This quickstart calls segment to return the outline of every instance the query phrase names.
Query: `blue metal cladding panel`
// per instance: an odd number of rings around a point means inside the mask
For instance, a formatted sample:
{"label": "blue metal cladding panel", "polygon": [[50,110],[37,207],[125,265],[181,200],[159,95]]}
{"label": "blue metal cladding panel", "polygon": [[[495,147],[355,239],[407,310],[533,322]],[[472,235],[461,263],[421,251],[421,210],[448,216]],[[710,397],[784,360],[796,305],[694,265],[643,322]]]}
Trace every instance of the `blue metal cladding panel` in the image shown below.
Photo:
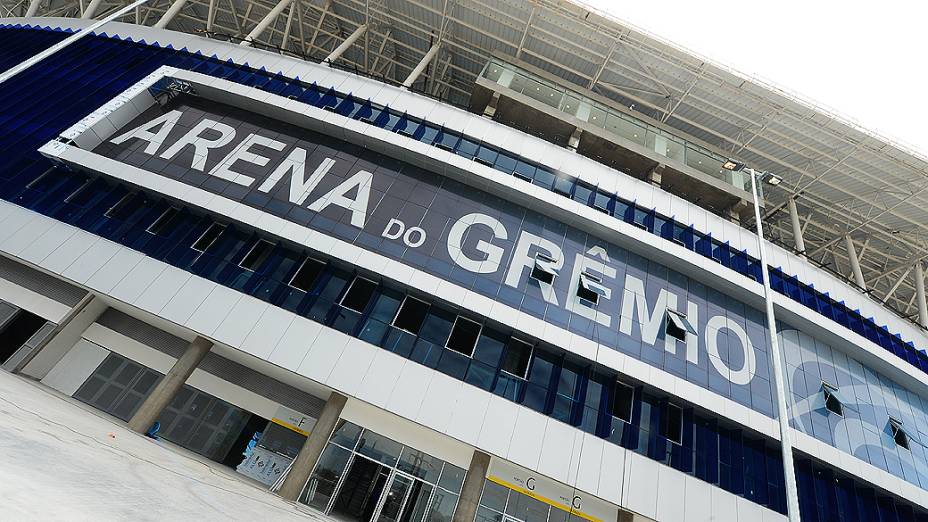
{"label": "blue metal cladding panel", "polygon": [[[311,294],[301,293],[282,283],[301,254],[278,245],[262,269],[251,273],[237,266],[244,250],[256,240],[252,232],[228,230],[214,248],[199,258],[187,247],[211,220],[183,209],[164,238],[144,231],[169,205],[157,196],[140,193],[115,220],[102,215],[126,194],[126,189],[95,179],[92,194],[63,202],[84,181],[71,174],[55,170],[27,190],[23,187],[48,170],[48,162],[31,151],[162,64],[191,68],[220,66],[182,52],[99,38],[90,38],[0,87],[0,175],[3,179],[0,196],[127,245],[152,256],[378,344],[417,361],[526,405],[530,398],[527,390],[536,385],[543,398],[531,407],[589,431],[776,510],[783,512],[782,483],[778,454],[767,441],[741,435],[741,430],[718,427],[714,420],[686,411],[681,445],[667,441],[661,434],[665,400],[641,391],[636,396],[631,423],[620,423],[607,410],[611,391],[604,387],[599,401],[586,392],[594,381],[608,382],[614,375],[596,376],[595,369],[567,361],[556,349],[541,350],[533,362],[528,381],[511,380],[496,368],[475,358],[463,366],[453,353],[422,338],[409,340],[375,319],[376,303],[359,315],[334,304],[352,274],[333,269],[323,276]],[[880,492],[874,492],[848,478],[816,481],[816,473],[832,474],[826,466],[803,459],[796,465],[801,483],[813,485],[802,489],[801,503],[806,520],[926,520],[924,514]],[[49,43],[51,31],[0,29],[0,39],[13,32],[18,45],[1,59],[12,65]],[[566,371],[578,375],[575,387],[561,389],[557,376]],[[244,82],[258,78],[251,71],[230,66],[228,72]],[[867,386],[889,386],[897,398],[904,392],[875,374]],[[436,325],[444,324],[455,314],[435,308]],[[584,425],[585,411],[599,407],[595,422]],[[549,358],[547,378],[534,378],[546,365],[539,362]],[[380,295],[402,294],[402,290],[382,288]],[[850,503],[833,503],[835,495],[843,495]],[[265,75],[264,87],[275,81]],[[647,286],[644,293],[659,291]],[[805,363],[801,371],[811,373]]]}

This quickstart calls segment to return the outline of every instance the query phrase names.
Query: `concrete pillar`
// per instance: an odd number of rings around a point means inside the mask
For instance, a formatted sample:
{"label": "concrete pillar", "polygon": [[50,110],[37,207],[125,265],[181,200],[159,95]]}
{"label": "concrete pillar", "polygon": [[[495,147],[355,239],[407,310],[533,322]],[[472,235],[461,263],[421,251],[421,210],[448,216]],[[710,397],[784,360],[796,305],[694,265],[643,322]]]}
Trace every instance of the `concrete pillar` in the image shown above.
{"label": "concrete pillar", "polygon": [[926,304],[926,297],[924,277],[924,269],[921,261],[918,261],[915,265],[915,277],[916,299],[918,311],[919,324],[924,328],[928,328],[928,304]]}
{"label": "concrete pillar", "polygon": [[462,487],[460,498],[451,522],[474,522],[477,510],[491,459],[490,455],[479,451],[475,450],[472,457],[469,468]]}
{"label": "concrete pillar", "polygon": [[500,96],[499,92],[494,92],[492,95],[490,100],[484,110],[482,114],[485,117],[492,120],[495,114],[499,100]]}
{"label": "concrete pillar", "polygon": [[190,376],[213,346],[212,342],[202,337],[197,337],[187,348],[129,421],[129,428],[140,433],[146,433],[154,422],[158,420],[163,411],[171,402]]}
{"label": "concrete pillar", "polygon": [[568,139],[568,143],[567,148],[571,150],[576,152],[579,146],[581,137],[583,131],[579,128],[575,128],[574,130]]}
{"label": "concrete pillar", "polygon": [[662,183],[662,173],[664,169],[664,164],[657,164],[647,175],[647,181],[653,185],[660,187]]}
{"label": "concrete pillar", "polygon": [[863,277],[857,254],[856,249],[850,235],[845,235],[845,243],[853,276],[856,283],[861,289],[866,289],[866,282]]}
{"label": "concrete pillar", "polygon": [[796,250],[801,253],[805,253],[805,246],[797,207],[794,198],[789,198],[787,202],[788,210],[791,222],[795,245]]}
{"label": "concrete pillar", "polygon": [[63,317],[59,320],[57,325],[44,341],[22,357],[14,356],[18,359],[10,371],[41,380],[65,355],[80,339],[84,331],[99,318],[102,313],[107,309],[107,305],[103,300],[89,292]]}
{"label": "concrete pillar", "polygon": [[304,488],[341,415],[347,400],[345,396],[333,392],[327,401],[316,423],[297,456],[292,463],[289,471],[278,492],[280,496],[288,500],[296,501]]}
{"label": "concrete pillar", "polygon": [[367,30],[368,25],[364,24],[357,27],[355,31],[350,35],[321,62],[325,64],[330,64],[336,60],[360,38]]}
{"label": "concrete pillar", "polygon": [[408,89],[412,86],[421,74],[430,63],[438,52],[440,48],[440,42],[433,44],[429,50],[406,78],[402,85],[403,88]]}
{"label": "concrete pillar", "polygon": [[283,11],[291,2],[293,0],[281,0],[255,27],[240,44],[240,46],[250,46],[254,40],[258,38]]}

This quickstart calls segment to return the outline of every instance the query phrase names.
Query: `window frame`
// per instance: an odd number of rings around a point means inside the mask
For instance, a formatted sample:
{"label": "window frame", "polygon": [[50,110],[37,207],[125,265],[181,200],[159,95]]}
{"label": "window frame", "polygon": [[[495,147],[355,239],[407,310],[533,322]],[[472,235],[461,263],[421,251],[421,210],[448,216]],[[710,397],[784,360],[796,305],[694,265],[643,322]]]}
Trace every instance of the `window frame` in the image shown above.
{"label": "window frame", "polygon": [[[664,403],[667,409],[667,420],[666,418],[667,425],[663,431],[667,433],[660,433],[660,435],[670,442],[678,445],[682,445],[684,428],[683,407],[669,400]],[[679,412],[679,422],[678,439],[669,437],[671,413],[674,409]]]}
{"label": "window frame", "polygon": [[[463,316],[464,315],[457,315],[444,344],[444,348],[460,354],[472,359],[474,350],[475,350],[484,326],[483,324]],[[448,344],[453,336],[457,325],[460,320],[463,320],[477,325],[478,327],[474,342],[469,354],[450,347]]]}
{"label": "window frame", "polygon": [[[549,269],[544,266],[539,264],[539,260],[549,263],[554,263],[557,261],[551,256],[542,252],[537,252],[534,257],[534,261],[532,269],[530,272],[529,277],[534,280],[547,285],[553,286],[557,276],[557,272],[552,269]],[[551,277],[550,281],[545,281],[535,276],[536,270],[549,275]]]}
{"label": "window frame", "polygon": [[[180,211],[177,207],[169,206],[146,228],[145,232],[154,236],[158,236],[162,228],[169,224]],[[170,217],[166,218],[164,217],[171,213]],[[152,230],[158,227],[158,231],[154,231]]]}
{"label": "window frame", "polygon": [[95,179],[89,178],[63,200],[63,203],[69,203],[78,195],[92,183]]}
{"label": "window frame", "polygon": [[[361,275],[357,274],[352,280],[347,289],[342,295],[338,302],[339,306],[346,309],[363,315],[364,313],[379,285],[379,283]],[[360,311],[345,305],[344,301],[351,292],[358,280],[364,280],[374,285],[374,289],[369,297],[367,302],[364,307],[365,309]]]}
{"label": "window frame", "polygon": [[125,194],[117,201],[104,212],[104,217],[108,219],[113,219],[116,212],[117,212],[134,197],[137,193],[129,191]]}
{"label": "window frame", "polygon": [[[630,425],[633,416],[635,396],[635,387],[628,383],[617,378],[616,378],[614,382],[612,401],[610,412],[611,416],[620,420]],[[616,407],[615,409],[615,404],[617,396],[616,389],[620,386],[630,391],[630,399],[628,407],[628,418],[626,419],[615,415]]]}
{"label": "window frame", "polygon": [[903,421],[900,420],[892,416],[889,416],[889,422],[893,438],[897,446],[910,451],[910,444],[909,437],[903,426]]}
{"label": "window frame", "polygon": [[[293,285],[293,282],[301,271],[305,267],[306,263],[312,261],[321,264],[324,270],[328,263],[322,261],[307,254],[300,265],[290,278],[287,284],[288,287],[307,293],[310,293],[312,289],[304,289],[297,286]],[[315,278],[318,279],[319,275]],[[315,279],[313,282],[315,283]]]}
{"label": "window frame", "polygon": [[[599,300],[602,296],[602,294],[588,285],[587,279],[600,284],[602,283],[602,278],[585,272],[580,272],[578,279],[578,286],[575,292],[578,298],[595,306],[599,305]],[[595,299],[590,299],[580,294],[581,290],[590,293],[591,295],[595,295]]]}
{"label": "window frame", "polygon": [[[675,339],[683,342],[687,342],[687,334],[695,334],[694,329],[688,320],[686,314],[673,309],[667,308],[665,314],[665,326],[664,331],[665,335],[669,335]],[[672,334],[669,329],[671,323],[674,328],[681,330],[683,334],[682,338]]]}
{"label": "window frame", "polygon": [[[270,249],[274,249],[274,243],[262,238],[258,238],[248,251],[242,258],[238,264],[239,267],[250,272],[256,272],[257,270],[264,261],[266,261],[267,257],[253,269],[245,266],[243,264],[248,258],[257,246],[263,242],[270,245]],[[269,256],[270,252],[266,255]]]}
{"label": "window frame", "polygon": [[[825,407],[828,412],[843,418],[843,404],[838,395],[838,388],[823,380],[822,383],[822,392],[825,399]],[[829,406],[829,399],[832,399],[837,402],[838,412],[830,407]]]}
{"label": "window frame", "polygon": [[[500,362],[500,366],[499,370],[507,375],[526,381],[533,359],[535,347],[535,344],[515,336],[511,336],[509,340],[504,347],[503,358]],[[517,342],[528,346],[528,356],[523,375],[516,374],[504,369],[502,364],[506,357],[507,352],[509,348],[509,344],[513,342]]]}
{"label": "window frame", "polygon": [[408,334],[418,337],[419,332],[414,332],[396,325],[396,321],[404,307],[408,299],[412,299],[426,305],[427,306],[426,315],[422,320],[422,322],[419,326],[420,331],[428,314],[428,310],[432,308],[432,303],[413,296],[407,293],[397,309],[397,311],[390,323],[390,326]]}
{"label": "window frame", "polygon": [[[202,254],[206,252],[211,246],[213,246],[225,230],[227,226],[214,221],[212,221],[209,226],[190,246],[191,249]],[[221,228],[220,232],[210,241],[208,245],[201,249],[196,248],[196,246],[207,234],[213,227],[217,227]]]}

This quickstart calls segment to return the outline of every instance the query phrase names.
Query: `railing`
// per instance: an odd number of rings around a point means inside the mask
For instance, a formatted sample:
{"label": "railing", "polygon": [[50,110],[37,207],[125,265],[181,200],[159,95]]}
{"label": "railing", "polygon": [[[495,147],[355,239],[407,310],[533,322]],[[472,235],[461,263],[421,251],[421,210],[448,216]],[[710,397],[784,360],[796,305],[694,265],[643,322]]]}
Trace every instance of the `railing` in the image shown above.
{"label": "railing", "polygon": [[493,59],[483,69],[481,76],[503,87],[529,97],[552,108],[640,145],[663,156],[688,166],[742,190],[750,191],[750,178],[741,173],[723,169],[722,165],[729,159],[615,109],[525,71],[513,65]]}

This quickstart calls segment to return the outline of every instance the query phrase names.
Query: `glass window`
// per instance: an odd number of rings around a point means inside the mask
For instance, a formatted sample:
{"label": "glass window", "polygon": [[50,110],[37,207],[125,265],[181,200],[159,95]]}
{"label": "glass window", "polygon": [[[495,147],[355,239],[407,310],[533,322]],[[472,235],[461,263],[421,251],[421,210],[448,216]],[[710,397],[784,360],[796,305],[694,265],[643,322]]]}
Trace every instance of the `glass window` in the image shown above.
{"label": "glass window", "polygon": [[76,205],[82,205],[91,199],[96,191],[86,190],[92,182],[92,180],[88,179],[69,195],[64,200],[65,203],[72,203]]}
{"label": "glass window", "polygon": [[458,316],[455,321],[449,336],[445,344],[446,347],[469,357],[472,355],[481,331],[482,325],[478,323],[460,316]]}
{"label": "glass window", "polygon": [[620,381],[616,381],[615,384],[612,411],[612,416],[622,420],[627,423],[631,422],[634,397],[634,388]]}
{"label": "glass window", "polygon": [[255,271],[260,268],[269,256],[273,248],[273,244],[265,240],[257,240],[240,262],[239,266],[250,271]]}
{"label": "glass window", "polygon": [[456,316],[440,309],[432,308],[422,325],[419,334],[421,338],[433,344],[444,345],[445,341],[447,340]]}
{"label": "glass window", "polygon": [[823,381],[822,385],[822,389],[825,401],[825,406],[827,410],[839,416],[843,416],[843,407],[841,402],[837,395],[837,388]]}
{"label": "glass window", "polygon": [[328,444],[322,454],[315,469],[300,498],[301,502],[321,511],[325,510],[351,455],[350,451],[333,444]]}
{"label": "glass window", "polygon": [[191,248],[202,253],[209,249],[215,242],[221,233],[225,230],[225,226],[217,223],[211,223],[207,229],[194,243]]}
{"label": "glass window", "polygon": [[504,512],[510,490],[505,487],[486,479],[483,491],[479,504],[500,512]]}
{"label": "glass window", "polygon": [[382,288],[380,294],[376,300],[370,312],[369,317],[377,321],[384,326],[392,321],[398,313],[398,309],[404,298],[404,294],[395,290],[387,288]]}
{"label": "glass window", "polygon": [[330,442],[336,443],[342,446],[350,449],[354,449],[362,430],[362,428],[350,422],[342,420],[339,420],[336,428],[330,440]]}
{"label": "glass window", "polygon": [[534,178],[534,176],[536,171],[536,167],[529,163],[520,160],[516,164],[514,171],[514,175],[519,178],[531,182]]}
{"label": "glass window", "polygon": [[574,190],[573,199],[578,202],[584,205],[588,205],[594,190],[590,187],[582,183],[578,183]]}
{"label": "glass window", "polygon": [[437,488],[427,518],[427,522],[451,522],[452,518],[459,496],[441,488]]}
{"label": "glass window", "polygon": [[158,235],[168,230],[170,225],[178,213],[178,209],[174,207],[168,207],[145,231],[154,235]]}
{"label": "glass window", "polygon": [[525,522],[546,522],[548,514],[549,506],[540,501],[516,491],[512,491],[505,511],[509,515]]}
{"label": "glass window", "polygon": [[608,213],[609,211],[609,204],[612,196],[600,191],[596,191],[593,201],[593,206],[598,210]]}
{"label": "glass window", "polygon": [[294,274],[289,283],[289,286],[296,288],[305,292],[310,292],[313,288],[319,276],[326,266],[323,262],[307,257],[304,260],[300,267]]}
{"label": "glass window", "polygon": [[505,346],[509,340],[509,336],[490,329],[483,329],[473,355],[473,359],[486,363],[494,368],[498,367]]}
{"label": "glass window", "polygon": [[495,166],[496,160],[498,156],[498,152],[493,147],[485,145],[481,145],[478,150],[477,154],[474,159],[480,163],[491,167]]}
{"label": "glass window", "polygon": [[371,299],[377,287],[377,283],[367,279],[358,276],[352,281],[351,285],[340,301],[340,305],[344,307],[359,313],[363,313]]}
{"label": "glass window", "polygon": [[571,178],[562,175],[558,175],[555,179],[553,188],[556,193],[569,197],[570,197],[573,187],[574,182]]}
{"label": "glass window", "polygon": [[479,148],[479,144],[466,138],[462,138],[455,148],[455,152],[459,155],[467,158],[472,159],[476,156]]}
{"label": "glass window", "polygon": [[443,130],[436,136],[433,144],[438,147],[452,152],[456,147],[460,139],[460,137],[454,133]]}
{"label": "glass window", "polygon": [[393,440],[368,430],[364,430],[356,450],[359,453],[390,466],[395,465],[402,448],[401,444]]}
{"label": "glass window", "polygon": [[511,174],[515,169],[517,164],[517,160],[502,153],[497,156],[493,166],[496,169],[506,174]]}
{"label": "glass window", "polygon": [[683,425],[682,408],[672,403],[667,402],[662,409],[660,431],[660,435],[671,441],[679,444],[682,443],[682,431]]}
{"label": "glass window", "polygon": [[430,305],[425,302],[407,295],[399,309],[396,316],[393,321],[393,326],[411,333],[417,336],[428,313]]}
{"label": "glass window", "polygon": [[110,218],[125,219],[132,211],[131,207],[128,204],[134,197],[136,193],[128,192],[104,213],[105,217]]}
{"label": "glass window", "polygon": [[467,471],[451,464],[445,463],[438,485],[443,488],[452,492],[459,493],[463,485],[463,482]]}
{"label": "glass window", "polygon": [[403,449],[396,468],[431,483],[436,483],[441,473],[443,462],[436,458],[423,452],[414,449],[407,446]]}
{"label": "glass window", "polygon": [[505,354],[502,360],[501,369],[510,374],[524,379],[526,377],[533,348],[531,344],[522,341],[512,337],[506,347]]}
{"label": "glass window", "polygon": [[533,184],[543,187],[549,190],[551,189],[555,179],[555,176],[553,172],[543,167],[538,167],[535,172]]}

